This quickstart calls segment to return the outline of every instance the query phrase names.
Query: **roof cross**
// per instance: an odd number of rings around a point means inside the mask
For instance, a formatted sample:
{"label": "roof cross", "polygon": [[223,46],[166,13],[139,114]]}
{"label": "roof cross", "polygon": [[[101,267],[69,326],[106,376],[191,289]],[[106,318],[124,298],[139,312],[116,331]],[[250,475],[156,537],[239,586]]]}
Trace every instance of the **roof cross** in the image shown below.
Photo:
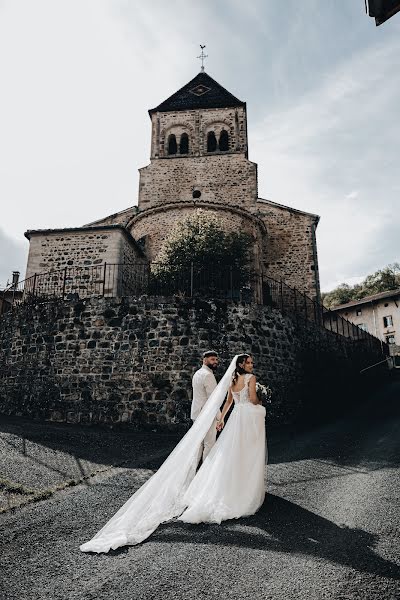
{"label": "roof cross", "polygon": [[205,49],[206,45],[201,45],[200,43],[201,53],[201,54],[196,58],[201,59],[202,63],[201,67],[201,71],[204,72],[204,59],[208,57],[208,55],[204,54],[204,47]]}

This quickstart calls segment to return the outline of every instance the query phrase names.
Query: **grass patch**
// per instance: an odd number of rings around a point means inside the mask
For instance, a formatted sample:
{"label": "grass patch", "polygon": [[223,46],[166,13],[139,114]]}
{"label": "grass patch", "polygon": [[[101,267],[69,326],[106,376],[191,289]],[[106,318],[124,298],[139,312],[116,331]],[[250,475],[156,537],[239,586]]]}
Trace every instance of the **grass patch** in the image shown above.
{"label": "grass patch", "polygon": [[125,460],[121,462],[106,468],[97,470],[79,479],[69,479],[50,488],[45,489],[38,492],[21,484],[15,483],[3,478],[0,478],[0,491],[2,490],[8,493],[25,495],[28,496],[14,506],[9,506],[0,508],[0,514],[13,510],[32,503],[41,501],[49,498],[57,492],[69,487],[75,486],[90,478],[102,473],[106,472],[116,467],[120,467],[129,461]]}
{"label": "grass patch", "polygon": [[14,494],[29,495],[35,494],[35,490],[28,488],[21,484],[13,482],[9,480],[4,478],[0,478],[0,490],[3,491]]}

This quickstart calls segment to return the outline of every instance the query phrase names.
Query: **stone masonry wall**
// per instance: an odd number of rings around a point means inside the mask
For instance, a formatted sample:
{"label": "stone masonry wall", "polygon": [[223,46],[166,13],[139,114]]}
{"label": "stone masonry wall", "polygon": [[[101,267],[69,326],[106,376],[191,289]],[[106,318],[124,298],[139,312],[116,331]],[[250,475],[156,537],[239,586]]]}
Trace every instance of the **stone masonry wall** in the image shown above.
{"label": "stone masonry wall", "polygon": [[244,212],[236,212],[232,211],[227,208],[222,211],[212,205],[209,206],[205,203],[199,203],[195,205],[191,202],[176,204],[169,205],[162,209],[149,210],[139,214],[131,224],[131,234],[137,240],[145,237],[145,251],[148,258],[152,261],[156,260],[161,248],[175,226],[189,215],[199,208],[217,218],[220,222],[225,231],[245,231],[254,237],[254,259],[258,258],[261,254],[262,242],[262,233],[259,226]]}
{"label": "stone masonry wall", "polygon": [[241,154],[227,154],[214,156],[162,159],[155,159],[147,166],[139,170],[140,174],[138,207],[142,210],[168,202],[193,200],[192,194],[194,189],[200,191],[202,200],[234,205],[241,207],[248,207],[255,206],[257,195],[257,186],[256,165],[248,160]]}
{"label": "stone masonry wall", "polygon": [[349,340],[313,326],[302,327],[276,310],[264,306],[234,303],[142,297],[122,299],[91,298],[85,301],[53,301],[37,305],[23,305],[16,312],[3,315],[0,324],[0,412],[77,423],[128,424],[134,428],[187,426],[189,422],[191,395],[191,377],[200,364],[202,351],[212,348],[219,352],[222,360],[220,377],[234,354],[245,351],[254,354],[255,372],[261,382],[270,384],[274,392],[273,403],[268,411],[269,422],[289,422],[300,417],[330,410],[354,399],[360,382],[359,369],[376,361],[378,357],[362,346],[357,347]]}
{"label": "stone masonry wall", "polygon": [[268,231],[268,238],[264,246],[263,258],[265,271],[268,276],[277,279],[281,279],[290,286],[304,292],[313,299],[320,300],[320,291],[318,269],[317,251],[315,239],[315,216],[293,211],[282,207],[260,201],[257,205],[259,210],[259,215],[266,224]]}
{"label": "stone masonry wall", "polygon": [[45,273],[51,271],[59,271],[65,268],[84,267],[96,267],[105,263],[112,264],[118,264],[126,262],[132,263],[142,259],[142,255],[136,246],[135,242],[126,230],[111,225],[99,227],[63,230],[29,232],[30,245],[26,275],[26,279],[36,273]]}
{"label": "stone masonry wall", "polygon": [[120,229],[110,230],[99,230],[89,231],[83,230],[75,231],[35,233],[31,235],[26,278],[36,273],[40,273],[77,266],[95,266],[105,262],[114,264],[120,262],[121,249],[123,234]]}
{"label": "stone masonry wall", "polygon": [[176,134],[178,144],[182,132],[188,133],[189,141],[189,155],[199,156],[207,153],[207,131],[213,130],[218,136],[222,127],[229,133],[229,151],[247,153],[247,145],[246,111],[242,106],[236,108],[203,109],[184,111],[176,111],[160,112],[152,114],[152,130],[151,157],[167,157],[167,141],[170,133]]}
{"label": "stone masonry wall", "polygon": [[[30,292],[34,286],[36,294],[42,296],[78,293],[81,297],[101,294],[116,295],[126,295],[132,287],[129,283],[130,275],[127,271],[127,267],[122,268],[118,265],[125,264],[142,263],[144,259],[143,254],[138,248],[135,241],[125,229],[109,226],[90,229],[70,230],[58,230],[42,232],[29,232],[30,246],[26,278],[32,277],[25,291]],[[37,278],[33,278],[33,274],[40,274]],[[104,266],[106,262],[108,266],[105,271]]]}

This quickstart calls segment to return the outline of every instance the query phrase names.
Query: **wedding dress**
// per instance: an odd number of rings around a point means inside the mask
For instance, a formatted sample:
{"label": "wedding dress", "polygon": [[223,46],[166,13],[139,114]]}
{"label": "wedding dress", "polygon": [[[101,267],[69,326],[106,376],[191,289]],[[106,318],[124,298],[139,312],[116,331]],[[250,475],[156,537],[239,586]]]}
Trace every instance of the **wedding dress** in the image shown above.
{"label": "wedding dress", "polygon": [[183,502],[188,506],[178,520],[190,523],[211,522],[220,523],[225,520],[254,514],[262,506],[265,496],[264,472],[267,455],[265,429],[265,420],[266,410],[262,405],[250,403],[248,383],[252,375],[247,373],[244,377],[244,387],[238,392],[232,391],[234,407],[230,416],[218,439],[184,495]]}
{"label": "wedding dress", "polygon": [[162,523],[181,516],[181,520],[189,522],[216,521],[253,514],[261,505],[264,499],[265,433],[265,408],[260,405],[253,405],[248,398],[248,377],[244,388],[239,392],[233,392],[235,406],[224,429],[196,475],[199,448],[225,398],[232,380],[238,354],[233,359],[221,380],[210,396],[196,420],[161,466],[125,503],[92,539],[80,546],[82,552],[106,552],[121,546],[138,544],[148,537]]}

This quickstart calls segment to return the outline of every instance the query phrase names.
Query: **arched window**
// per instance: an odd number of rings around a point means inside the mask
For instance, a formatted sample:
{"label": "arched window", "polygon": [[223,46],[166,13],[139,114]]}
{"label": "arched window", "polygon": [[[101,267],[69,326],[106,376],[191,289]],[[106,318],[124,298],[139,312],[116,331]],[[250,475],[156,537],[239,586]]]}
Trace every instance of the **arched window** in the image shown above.
{"label": "arched window", "polygon": [[219,150],[222,151],[228,151],[229,149],[229,138],[228,133],[227,131],[223,129],[220,134],[219,141]]}
{"label": "arched window", "polygon": [[173,155],[177,153],[177,146],[176,137],[174,134],[170,134],[168,138],[168,155]]}
{"label": "arched window", "polygon": [[215,152],[217,148],[217,142],[216,137],[214,131],[209,131],[207,137],[207,152]]}
{"label": "arched window", "polygon": [[180,154],[188,154],[189,152],[189,138],[187,133],[183,133],[181,136],[180,141]]}

